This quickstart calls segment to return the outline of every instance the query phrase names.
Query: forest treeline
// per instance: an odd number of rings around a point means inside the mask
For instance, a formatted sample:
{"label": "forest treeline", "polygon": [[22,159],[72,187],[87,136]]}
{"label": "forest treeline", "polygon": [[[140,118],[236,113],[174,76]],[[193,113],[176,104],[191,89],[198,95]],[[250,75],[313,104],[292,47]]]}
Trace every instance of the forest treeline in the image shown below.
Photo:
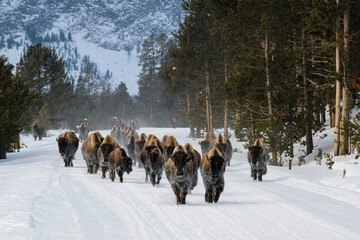
{"label": "forest treeline", "polygon": [[54,49],[38,43],[30,46],[17,64],[15,73],[4,57],[0,58],[0,150],[1,158],[13,148],[14,142],[18,141],[20,131],[29,130],[33,121],[38,120],[48,128],[66,127],[72,129],[86,119],[92,129],[110,128],[117,119],[129,120],[139,118],[142,126],[167,127],[176,122],[176,126],[189,126],[191,137],[201,137],[204,131],[213,132],[215,128],[223,128],[227,138],[229,126],[235,129],[236,138],[251,143],[258,137],[263,138],[271,153],[271,163],[275,165],[281,164],[279,156],[285,154],[291,158],[294,154],[294,144],[306,135],[306,155],[313,151],[312,135],[314,131],[320,131],[329,111],[331,128],[335,126],[334,155],[347,154],[351,145],[357,145],[360,140],[357,121],[349,120],[349,112],[358,105],[358,91],[360,87],[360,2],[348,0],[314,1],[310,0],[242,0],[238,1],[224,0],[184,0],[182,4],[186,14],[177,31],[169,39],[165,34],[149,36],[142,44],[139,63],[141,70],[138,81],[139,93],[135,96],[130,96],[124,82],[113,88],[107,80],[95,75],[92,63],[88,64],[84,72],[76,79],[66,73],[64,60],[56,54]]}
{"label": "forest treeline", "polygon": [[214,127],[224,127],[226,136],[230,118],[233,124],[237,138],[252,142],[258,137],[264,138],[272,156],[271,163],[275,165],[280,164],[279,158],[283,153],[292,158],[294,154],[294,144],[306,135],[306,155],[313,151],[312,133],[321,129],[326,120],[325,110],[329,111],[331,128],[335,126],[334,155],[349,154],[349,133],[354,132],[349,130],[349,113],[358,103],[358,92],[360,84],[360,1],[342,0],[323,1],[301,0],[243,0],[239,1],[225,0],[184,0],[182,5],[187,14],[178,31],[169,45],[165,60],[158,73],[163,85],[163,90],[174,98],[178,110],[186,114],[192,137],[199,134],[199,129],[204,128],[212,133]]}

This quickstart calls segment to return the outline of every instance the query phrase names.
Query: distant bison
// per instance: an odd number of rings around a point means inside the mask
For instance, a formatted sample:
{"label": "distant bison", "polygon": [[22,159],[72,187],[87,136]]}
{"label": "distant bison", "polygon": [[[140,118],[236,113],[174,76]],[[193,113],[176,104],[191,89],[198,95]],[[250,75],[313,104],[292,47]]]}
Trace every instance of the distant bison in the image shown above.
{"label": "distant bison", "polygon": [[137,161],[138,163],[138,167],[140,167],[142,166],[141,159],[141,153],[143,150],[146,142],[146,138],[147,138],[146,134],[142,133],[139,137],[137,141],[136,140],[135,151],[135,166]]}
{"label": "distant bison", "polygon": [[109,172],[110,178],[113,182],[115,178],[115,172],[117,173],[120,179],[120,182],[123,182],[123,175],[125,171],[129,174],[132,170],[132,159],[127,156],[126,151],[122,148],[118,148],[116,149],[110,153],[109,158]]}
{"label": "distant bison", "polygon": [[225,140],[221,133],[216,138],[212,140],[211,144],[211,148],[217,148],[221,153],[228,164],[228,166],[230,165],[230,161],[232,157],[232,151],[233,151],[231,142],[227,139]]}
{"label": "distant bison", "polygon": [[82,142],[88,137],[89,133],[89,127],[88,123],[84,122],[82,122],[79,127],[78,129],[79,131],[79,137],[81,142]]}
{"label": "distant bison", "polygon": [[58,143],[59,152],[60,154],[63,158],[65,165],[65,167],[73,167],[73,162],[72,162],[75,157],[75,154],[78,149],[79,144],[79,140],[75,134],[75,133],[71,131],[67,131],[67,132],[60,134],[58,138],[56,139]]}
{"label": "distant bison", "polygon": [[263,143],[261,139],[259,137],[251,147],[249,147],[248,156],[248,161],[251,167],[251,177],[255,180],[263,181],[262,180],[262,176],[266,174],[267,172],[267,165],[269,158]]}
{"label": "distant bison", "polygon": [[45,129],[44,126],[37,121],[36,120],[33,124],[32,129],[33,127],[33,131],[35,142],[38,136],[39,141],[40,140],[42,140],[42,136],[43,137],[45,133]]}
{"label": "distant bison", "polygon": [[211,144],[214,139],[214,137],[213,133],[209,132],[208,131],[205,135],[203,140],[199,142],[200,147],[201,145],[201,149],[202,155],[203,155],[208,152],[209,152],[211,148]]}
{"label": "distant bison", "polygon": [[194,167],[194,163],[192,159],[192,156],[188,154],[184,147],[179,145],[174,149],[173,153],[167,162],[165,166],[165,170],[166,176],[169,181],[177,199],[177,204],[186,204],[186,197],[189,192],[193,182],[194,173],[195,171]]}
{"label": "distant bison", "polygon": [[218,202],[220,195],[223,192],[225,183],[224,179],[224,175],[226,166],[226,162],[223,157],[221,153],[218,149],[214,148],[207,153],[203,156],[200,165],[200,171],[203,179],[203,183],[206,191],[205,194],[205,202],[212,203],[213,201],[216,203]]}
{"label": "distant bison", "polygon": [[88,173],[93,174],[93,173],[97,173],[99,166],[99,161],[98,157],[97,152],[104,138],[102,136],[99,132],[95,132],[90,134],[88,138],[84,141],[81,148],[82,154],[88,168]]}
{"label": "distant bison", "polygon": [[119,146],[113,139],[110,135],[107,135],[102,142],[97,151],[97,153],[100,165],[102,172],[102,178],[104,178],[106,177],[106,173],[108,169],[108,165],[109,157],[110,153],[116,149],[117,148],[119,148]]}
{"label": "distant bison", "polygon": [[168,159],[172,154],[175,148],[175,147],[179,145],[175,137],[173,136],[168,136],[163,144],[164,151],[164,155],[165,163],[166,163]]}
{"label": "distant bison", "polygon": [[137,138],[133,135],[131,135],[126,146],[127,147],[127,151],[130,157],[130,158],[134,159],[133,164],[136,164],[135,155],[136,139]]}

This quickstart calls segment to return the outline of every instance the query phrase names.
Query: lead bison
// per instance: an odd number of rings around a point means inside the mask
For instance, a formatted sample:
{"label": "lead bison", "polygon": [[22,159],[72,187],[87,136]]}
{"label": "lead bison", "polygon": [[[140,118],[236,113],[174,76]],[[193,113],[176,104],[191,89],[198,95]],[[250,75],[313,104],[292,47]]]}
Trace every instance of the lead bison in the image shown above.
{"label": "lead bison", "polygon": [[33,131],[35,142],[38,136],[39,140],[42,140],[43,135],[45,134],[45,130],[44,126],[37,121],[36,120],[33,124],[32,129],[33,127]]}
{"label": "lead bison", "polygon": [[95,132],[90,134],[88,138],[83,142],[81,149],[83,157],[86,162],[86,163],[88,169],[88,173],[92,174],[94,173],[96,174],[98,170],[99,166],[99,161],[98,157],[97,152],[104,138],[102,136],[99,132]]}
{"label": "lead bison", "polygon": [[168,160],[165,166],[165,170],[166,176],[169,181],[174,192],[177,200],[177,204],[186,204],[186,196],[190,191],[193,181],[195,169],[193,160],[191,154],[188,154],[186,150],[183,146],[179,145],[174,149],[172,156]]}
{"label": "lead bison", "polygon": [[225,183],[224,179],[224,175],[226,166],[226,161],[219,150],[214,148],[207,153],[203,156],[200,165],[200,171],[202,176],[205,189],[206,190],[205,195],[205,202],[211,203],[213,202],[217,203],[219,199],[221,193],[223,192]]}
{"label": "lead bison", "polygon": [[266,174],[267,172],[267,165],[269,158],[263,143],[261,139],[259,137],[250,148],[249,146],[248,157],[248,161],[251,167],[251,177],[255,180],[263,181],[262,180],[262,176]]}
{"label": "lead bison", "polygon": [[108,170],[109,156],[111,152],[120,147],[114,140],[110,135],[107,135],[102,142],[97,151],[98,158],[102,172],[102,177],[103,179],[106,177],[106,173]]}
{"label": "lead bison", "polygon": [[144,166],[145,170],[146,177],[145,178],[145,182],[148,182],[148,178],[150,175],[150,180],[153,186],[155,186],[155,184],[159,184],[162,177],[163,170],[164,166],[164,158],[160,149],[159,148],[158,144],[154,140],[150,140],[150,141],[146,143],[145,147],[141,154],[141,161]]}
{"label": "lead bison", "polygon": [[78,130],[79,128],[79,137],[81,142],[85,141],[89,134],[89,127],[88,123],[84,122],[82,122],[79,127]]}
{"label": "lead bison", "polygon": [[72,162],[75,157],[75,154],[78,149],[79,144],[79,140],[75,134],[75,133],[71,131],[67,131],[67,132],[60,134],[58,138],[56,139],[58,143],[59,152],[63,159],[65,164],[65,167],[73,167],[73,162]]}

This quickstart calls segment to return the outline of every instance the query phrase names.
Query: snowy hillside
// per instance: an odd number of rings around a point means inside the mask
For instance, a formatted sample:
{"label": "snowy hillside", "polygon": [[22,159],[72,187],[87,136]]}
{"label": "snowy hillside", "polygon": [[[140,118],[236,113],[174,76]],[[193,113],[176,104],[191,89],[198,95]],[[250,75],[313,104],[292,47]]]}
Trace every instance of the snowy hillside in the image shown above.
{"label": "snowy hillside", "polygon": [[[22,1],[14,0],[2,0],[0,4],[0,53],[6,56],[13,65],[17,63],[28,46],[37,42],[43,42],[47,45],[55,47],[59,55],[63,57],[68,63],[66,67],[70,75],[77,79],[81,71],[81,64],[84,58],[88,56],[91,62],[96,63],[101,77],[105,77],[106,71],[110,73],[112,83],[116,85],[122,81],[126,83],[130,94],[137,94],[137,81],[140,70],[138,66],[138,54],[142,41],[152,33],[157,34],[164,33],[168,35],[177,30],[178,25],[183,15],[180,0],[152,0],[140,1],[124,0],[120,1],[104,0],[77,1],[57,0],[46,0],[42,1],[26,0]],[[63,39],[59,38],[60,32],[66,33]],[[70,41],[68,33],[73,37]]]}
{"label": "snowy hillside", "polygon": [[[184,239],[327,239],[360,239],[360,166],[354,156],[336,157],[333,170],[328,170],[324,162],[319,166],[313,160],[314,156],[306,157],[306,163],[299,167],[296,160],[304,147],[298,147],[292,170],[285,167],[268,166],[268,173],[263,178],[263,182],[253,181],[250,177],[250,171],[243,143],[231,139],[236,152],[225,174],[225,189],[217,204],[209,204],[204,202],[204,188],[200,177],[198,185],[187,198],[187,205],[176,205],[176,199],[165,176],[157,188],[144,182],[144,169],[134,168],[130,174],[124,176],[124,183],[120,183],[118,177],[112,183],[109,178],[101,179],[101,174],[91,175],[86,173],[85,162],[78,150],[73,168],[65,168],[58,152],[55,139],[60,132],[52,131],[50,136],[36,142],[30,137],[22,137],[22,141],[29,147],[18,153],[8,154],[8,160],[0,161],[0,239]],[[174,135],[182,145],[188,141],[199,151],[198,139],[187,139],[188,129],[158,129],[144,128],[138,132],[153,133],[159,137],[165,134]],[[320,147],[324,152],[332,152],[333,129],[327,129],[314,138],[315,154]],[[341,177],[344,168],[348,169],[345,178]],[[103,134],[109,134],[107,129]]]}

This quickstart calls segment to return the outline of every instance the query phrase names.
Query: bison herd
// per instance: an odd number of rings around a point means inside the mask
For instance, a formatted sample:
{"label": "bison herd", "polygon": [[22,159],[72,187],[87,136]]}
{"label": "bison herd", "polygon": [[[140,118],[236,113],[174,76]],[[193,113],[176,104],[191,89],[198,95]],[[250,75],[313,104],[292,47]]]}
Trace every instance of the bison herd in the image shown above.
{"label": "bison herd", "polygon": [[[61,134],[57,139],[60,154],[64,160],[65,167],[72,167],[74,157],[79,145],[79,141],[83,142],[81,148],[82,155],[86,163],[88,174],[96,174],[100,167],[102,172],[102,178],[106,178],[106,173],[109,172],[109,178],[114,182],[116,173],[122,183],[124,173],[130,174],[134,165],[145,170],[145,182],[150,181],[153,186],[159,185],[164,171],[167,178],[176,197],[177,204],[185,204],[187,195],[196,187],[198,180],[198,174],[199,168],[205,189],[205,203],[217,203],[224,188],[225,183],[224,176],[226,166],[230,166],[233,149],[230,141],[220,134],[216,136],[208,132],[200,143],[202,155],[188,143],[183,146],[179,144],[174,136],[165,135],[160,139],[153,134],[147,136],[143,132],[138,136],[136,121],[131,121],[128,126],[122,119],[112,127],[110,134],[104,138],[100,132],[96,131],[89,134],[89,127],[87,123],[81,123],[79,127],[79,139],[72,130]],[[262,181],[262,176],[266,174],[267,170],[268,155],[261,139],[257,139],[248,152],[248,159],[251,169],[251,177],[255,180]]]}

